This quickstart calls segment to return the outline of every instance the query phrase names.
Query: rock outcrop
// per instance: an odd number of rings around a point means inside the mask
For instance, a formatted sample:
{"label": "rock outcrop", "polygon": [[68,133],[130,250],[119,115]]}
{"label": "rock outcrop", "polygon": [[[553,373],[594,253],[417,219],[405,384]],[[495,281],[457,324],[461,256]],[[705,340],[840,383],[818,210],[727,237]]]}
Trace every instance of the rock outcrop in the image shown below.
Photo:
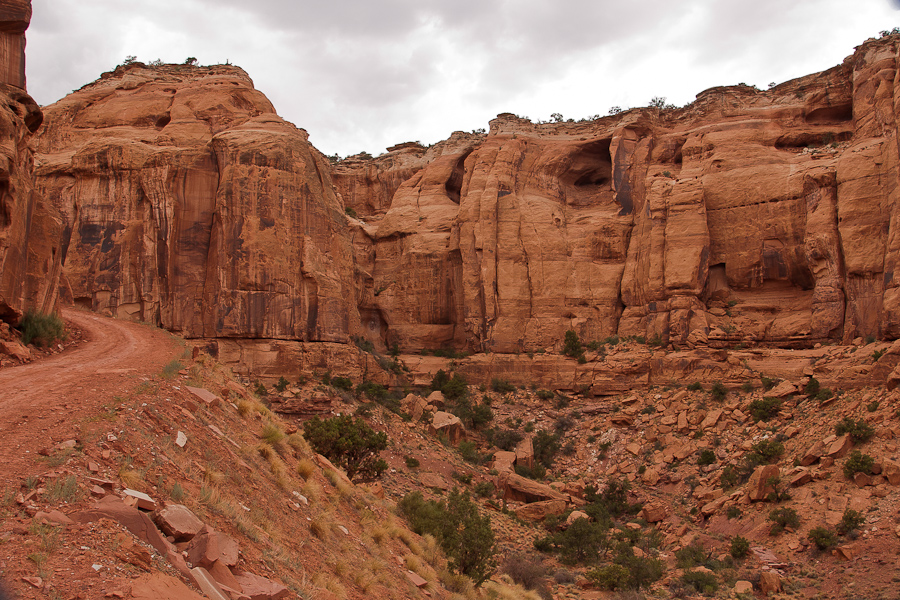
{"label": "rock outcrop", "polygon": [[28,143],[42,123],[43,117],[40,107],[25,91],[24,60],[25,31],[31,18],[31,2],[20,0],[2,0],[0,4],[0,320],[16,323],[26,308],[34,308],[42,312],[50,312],[55,308],[61,259],[61,224],[55,209],[46,203],[35,189],[33,174],[33,154]]}
{"label": "rock outcrop", "polygon": [[308,143],[306,133],[281,119],[243,71],[230,65],[203,67],[187,65],[146,66],[138,63],[123,66],[47,108],[45,125],[35,141],[41,190],[59,209],[66,222],[64,295],[75,304],[121,316],[154,322],[189,337],[282,339],[286,340],[346,342],[358,326],[353,262],[346,218],[330,181],[328,161]]}
{"label": "rock outcrop", "polygon": [[[258,375],[310,352],[304,342],[347,342],[352,334],[365,337],[379,349],[397,344],[406,351],[444,347],[509,354],[561,348],[564,332],[573,328],[584,341],[628,335],[676,348],[723,347],[749,342],[800,348],[826,341],[900,337],[900,287],[893,274],[899,260],[897,110],[900,35],[865,42],[840,66],[761,91],[745,85],[711,88],[681,109],[642,108],[585,122],[536,124],[506,113],[491,122],[489,133],[458,133],[431,148],[407,142],[374,159],[361,154],[333,165],[308,144],[305,133],[282,121],[242,70],[229,66],[124,65],[45,110],[46,122],[34,145],[39,155],[39,188],[65,216],[65,295],[79,305],[155,322],[190,337],[217,338],[223,354],[247,357]],[[629,384],[650,378],[649,359],[624,366]],[[587,382],[611,390],[622,377],[619,372],[608,381]]]}

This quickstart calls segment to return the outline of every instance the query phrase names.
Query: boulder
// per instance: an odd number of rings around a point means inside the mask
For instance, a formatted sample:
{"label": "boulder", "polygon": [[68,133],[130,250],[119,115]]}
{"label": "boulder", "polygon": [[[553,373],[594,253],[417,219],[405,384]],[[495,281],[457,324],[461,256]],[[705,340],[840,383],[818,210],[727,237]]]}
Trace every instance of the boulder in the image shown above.
{"label": "boulder", "polygon": [[888,482],[890,484],[895,486],[900,484],[900,464],[889,459],[886,458],[882,460],[882,474]]}
{"label": "boulder", "polygon": [[652,503],[644,506],[641,511],[641,517],[649,523],[656,523],[664,520],[668,514],[667,507],[661,503]]}
{"label": "boulder", "polygon": [[782,398],[784,397],[798,392],[797,386],[785,380],[781,382],[771,390],[765,393],[765,396]]}
{"label": "boulder", "polygon": [[290,592],[288,588],[281,584],[261,576],[246,572],[237,572],[235,577],[240,585],[244,595],[249,596],[250,600],[281,600],[290,596]]}
{"label": "boulder", "polygon": [[499,474],[500,486],[497,486],[503,491],[503,498],[507,500],[531,503],[549,500],[557,500],[568,501],[568,496],[561,493],[549,486],[513,473],[509,472]]}
{"label": "boulder", "polygon": [[826,451],[826,456],[836,459],[842,458],[848,454],[853,444],[849,434],[846,434],[839,437],[829,445]]}
{"label": "boulder", "polygon": [[760,501],[767,500],[769,495],[775,492],[775,488],[772,482],[780,477],[780,468],[776,465],[765,465],[756,468],[750,478],[746,486],[747,496],[751,501]]}
{"label": "boulder", "polygon": [[237,542],[228,535],[216,531],[207,525],[196,535],[192,538],[186,549],[188,560],[192,565],[207,568],[217,561],[230,567],[236,565],[239,557],[239,547]]}
{"label": "boulder", "polygon": [[32,358],[32,354],[31,350],[22,344],[16,341],[8,341],[0,340],[0,354],[4,354],[13,358],[21,362],[29,362]]}
{"label": "boulder", "polygon": [[445,435],[449,440],[451,444],[455,445],[465,439],[465,430],[461,421],[458,417],[450,413],[439,411],[434,415],[431,423],[428,428],[429,433],[436,436]]}
{"label": "boulder", "polygon": [[579,519],[590,519],[589,515],[582,511],[576,510],[572,511],[566,519],[566,526],[571,525],[575,521]]}
{"label": "boulder", "polygon": [[438,390],[436,390],[429,395],[426,400],[426,404],[434,406],[438,408],[443,408],[446,404],[445,398],[442,392]]}
{"label": "boulder", "polygon": [[760,589],[764,596],[780,592],[782,588],[780,575],[775,571],[766,569],[766,570],[761,571],[759,583]]}
{"label": "boulder", "polygon": [[825,447],[823,441],[817,441],[804,453],[800,459],[800,465],[805,467],[813,464],[819,460],[825,454]]}
{"label": "boulder", "polygon": [[532,441],[532,437],[528,436],[521,440],[517,445],[515,449],[516,464],[525,466],[532,469],[534,465],[534,451]]}
{"label": "boulder", "polygon": [[156,524],[165,534],[174,538],[176,542],[188,541],[203,529],[204,523],[189,509],[185,506],[178,504],[168,504],[152,513],[151,517]]}
{"label": "boulder", "polygon": [[544,500],[546,501],[535,502],[523,505],[515,510],[517,516],[521,519],[533,521],[541,521],[550,515],[559,515],[564,513],[567,508],[567,504],[565,500]]}
{"label": "boulder", "polygon": [[204,596],[196,593],[179,580],[173,577],[160,572],[140,576],[132,582],[130,599],[135,600],[207,600]]}
{"label": "boulder", "polygon": [[516,460],[516,453],[508,451],[498,451],[494,454],[492,467],[499,472],[512,471]]}

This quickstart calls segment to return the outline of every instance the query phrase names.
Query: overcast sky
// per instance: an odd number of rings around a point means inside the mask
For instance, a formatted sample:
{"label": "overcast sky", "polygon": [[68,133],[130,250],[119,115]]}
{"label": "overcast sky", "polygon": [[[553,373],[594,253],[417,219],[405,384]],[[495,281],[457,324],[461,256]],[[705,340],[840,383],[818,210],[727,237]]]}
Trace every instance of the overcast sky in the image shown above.
{"label": "overcast sky", "polygon": [[456,131],[488,127],[488,121],[503,111],[546,121],[554,111],[575,119],[608,112],[610,106],[644,106],[653,96],[666,96],[671,103],[686,104],[705,88],[742,82],[761,87],[832,67],[842,61],[860,43],[900,24],[898,0],[644,0],[182,0],[33,0],[34,16],[27,37],[27,73],[29,93],[42,105],[50,104],[116,66],[130,54],[145,62],[155,59],[180,63],[191,55],[204,64],[231,62],[245,69],[283,117],[310,132],[310,141],[325,154],[382,153],[387,146],[406,141],[436,142]]}

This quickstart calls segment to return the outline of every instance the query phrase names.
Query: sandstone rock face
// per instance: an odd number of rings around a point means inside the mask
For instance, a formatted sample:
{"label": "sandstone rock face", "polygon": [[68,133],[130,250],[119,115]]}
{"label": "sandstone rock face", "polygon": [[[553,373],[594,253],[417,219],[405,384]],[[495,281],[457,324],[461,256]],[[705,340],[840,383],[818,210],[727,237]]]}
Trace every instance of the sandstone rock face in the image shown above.
{"label": "sandstone rock face", "polygon": [[[746,86],[711,88],[681,110],[642,108],[587,122],[536,124],[505,113],[491,122],[488,134],[456,134],[432,147],[402,143],[376,159],[360,155],[332,165],[309,145],[304,132],[282,121],[242,71],[234,67],[124,66],[46,109],[46,123],[35,141],[39,190],[64,214],[65,295],[78,304],[158,323],[190,337],[216,338],[219,350],[244,359],[254,375],[277,376],[310,354],[307,342],[347,343],[351,334],[367,337],[379,350],[397,342],[404,350],[449,347],[479,352],[524,353],[561,347],[565,331],[573,329],[585,340],[637,335],[682,349],[722,348],[746,341],[805,348],[817,341],[900,337],[900,284],[893,274],[900,258],[895,97],[900,96],[898,35],[863,43],[841,66],[762,91]],[[547,361],[548,375],[601,394],[651,382],[651,372],[682,372],[699,357],[670,355],[659,358],[623,361],[605,357],[606,370]],[[357,372],[371,372],[336,352],[332,359]],[[895,364],[878,364],[870,372],[886,379]]]}
{"label": "sandstone rock face", "polygon": [[24,90],[26,86],[25,69],[25,32],[29,25],[32,14],[31,0],[1,0],[0,5],[0,83],[17,87]]}
{"label": "sandstone rock face", "polygon": [[265,96],[254,89],[248,75],[236,67],[146,66],[139,63],[120,67],[48,108],[45,123],[33,145],[37,148],[40,188],[65,218],[65,295],[77,305],[153,322],[190,337],[245,338],[346,342],[359,326],[352,255],[346,217],[331,184],[328,161],[308,143],[306,133],[279,118]]}
{"label": "sandstone rock face", "polygon": [[[566,329],[576,329],[583,339],[600,339],[611,334],[638,335],[683,347],[753,340],[790,345],[826,339],[900,335],[900,292],[892,274],[900,246],[895,237],[897,150],[889,141],[896,131],[894,104],[898,41],[893,38],[864,43],[853,57],[829,71],[788,82],[766,92],[745,86],[709,89],[687,108],[670,111],[639,109],[581,124],[536,124],[505,114],[493,121],[487,138],[474,138],[437,157],[406,146],[372,161],[353,161],[337,166],[345,202],[372,215],[374,303],[386,338],[415,349],[451,345],[477,351],[510,352],[559,347]],[[428,162],[398,186],[395,180],[415,163],[412,153]],[[385,213],[384,189],[397,188]]]}

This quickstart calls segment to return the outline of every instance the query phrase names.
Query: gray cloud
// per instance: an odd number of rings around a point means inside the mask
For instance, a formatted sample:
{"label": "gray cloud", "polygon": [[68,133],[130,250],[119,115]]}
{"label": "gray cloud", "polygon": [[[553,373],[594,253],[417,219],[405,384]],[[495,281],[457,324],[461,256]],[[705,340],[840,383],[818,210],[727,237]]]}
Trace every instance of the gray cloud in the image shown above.
{"label": "gray cloud", "polygon": [[867,37],[899,24],[896,1],[858,0],[850,12],[843,0],[757,0],[749,4],[713,0],[624,2],[607,0],[551,2],[547,0],[334,0],[327,2],[276,0],[160,0],[150,3],[109,0],[34,0],[34,17],[28,44],[29,89],[39,102],[48,103],[94,79],[132,53],[145,62],[157,58],[174,62],[194,55],[204,64],[229,61],[244,67],[284,117],[309,130],[314,144],[327,153],[377,152],[394,143],[410,140],[437,141],[456,129],[483,128],[496,113],[507,111],[542,119],[557,111],[576,117],[605,112],[610,105],[640,105],[659,94],[683,104],[707,87],[744,81],[762,86],[836,65]]}

